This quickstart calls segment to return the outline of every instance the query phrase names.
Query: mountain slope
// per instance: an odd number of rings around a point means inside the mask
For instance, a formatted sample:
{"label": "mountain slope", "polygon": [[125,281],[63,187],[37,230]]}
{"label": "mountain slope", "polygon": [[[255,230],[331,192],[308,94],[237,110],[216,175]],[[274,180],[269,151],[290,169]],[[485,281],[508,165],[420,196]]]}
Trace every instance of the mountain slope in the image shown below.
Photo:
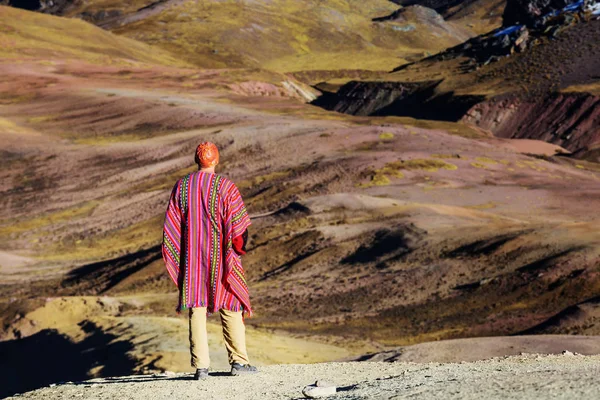
{"label": "mountain slope", "polygon": [[501,25],[502,18],[502,14],[506,4],[506,0],[392,0],[393,2],[403,6],[419,5],[433,9],[440,13],[446,20],[452,21],[471,28],[478,34],[485,33]]}
{"label": "mountain slope", "polygon": [[376,0],[364,2],[346,0],[327,2],[312,0],[276,0],[265,2],[228,1],[211,2],[179,1],[139,2],[121,2],[94,0],[69,10],[66,15],[86,18],[118,34],[159,46],[198,66],[210,68],[237,67],[257,67],[280,71],[355,69],[388,70],[408,59],[413,59],[426,53],[433,53],[459,43],[471,34],[469,28],[449,22],[443,23],[450,29],[438,30],[425,20],[411,19],[393,22],[373,20],[392,14],[399,7],[387,0]]}
{"label": "mountain slope", "polygon": [[370,80],[349,82],[335,93],[328,93],[314,103],[328,109],[359,115],[394,115],[418,118],[467,122],[501,137],[542,140],[561,146],[574,153],[579,158],[598,162],[597,148],[600,143],[600,84],[595,66],[600,58],[600,20],[592,18],[579,23],[550,25],[547,30],[561,28],[556,37],[548,37],[544,34],[531,33],[527,48],[521,51],[514,49],[498,56],[489,48],[503,49],[498,43],[503,36],[496,32],[469,41],[462,45],[417,62],[399,67],[392,73]]}
{"label": "mountain slope", "polygon": [[94,63],[123,65],[145,63],[169,66],[186,66],[184,62],[178,60],[166,51],[107,32],[86,22],[75,19],[67,19],[35,13],[4,6],[0,6],[0,20],[2,24],[0,31],[0,55],[5,63],[11,60],[44,59],[76,59]]}
{"label": "mountain slope", "polygon": [[[173,322],[176,290],[163,268],[159,246],[166,202],[175,181],[195,168],[192,154],[199,141],[211,140],[222,150],[219,171],[239,186],[253,220],[245,266],[257,315],[247,323],[261,332],[274,330],[361,354],[409,344],[451,338],[517,334],[532,328],[595,333],[587,327],[598,319],[594,300],[600,288],[600,214],[592,212],[600,207],[600,167],[596,164],[553,154],[566,150],[542,142],[496,138],[484,130],[461,123],[382,116],[356,116],[328,112],[304,102],[312,91],[287,75],[258,69],[203,69],[157,64],[127,51],[119,37],[88,26],[94,37],[71,43],[69,35],[39,35],[26,46],[53,51],[22,55],[23,40],[2,32],[7,55],[0,64],[0,135],[3,145],[0,161],[0,333],[5,353],[20,354],[30,344],[68,352],[78,374],[126,374],[144,367],[154,370],[180,369],[185,340],[183,319]],[[485,74],[511,70],[509,62],[498,62],[471,74],[457,75],[445,82],[428,82],[433,95],[456,84],[457,94],[484,95],[489,79],[502,90],[504,77]],[[14,32],[35,32],[39,24],[62,22],[70,28],[70,20],[4,13],[32,26],[10,26]],[[458,65],[450,63],[428,67],[430,60],[406,69],[414,80],[433,72],[449,76]],[[434,16],[425,9],[410,6],[384,23],[401,24],[405,14]],[[97,300],[119,299],[105,316],[94,315]],[[113,345],[118,358],[94,359],[105,344]],[[103,55],[96,63],[87,62],[86,41]],[[163,339],[170,332],[179,338],[177,357]],[[126,50],[103,50],[111,37]],[[152,52],[152,47],[136,44],[131,47]],[[64,308],[56,307],[57,297],[66,299]],[[133,345],[145,346],[138,359]],[[167,329],[171,321],[180,327],[174,332]],[[374,102],[390,100],[377,95]]]}

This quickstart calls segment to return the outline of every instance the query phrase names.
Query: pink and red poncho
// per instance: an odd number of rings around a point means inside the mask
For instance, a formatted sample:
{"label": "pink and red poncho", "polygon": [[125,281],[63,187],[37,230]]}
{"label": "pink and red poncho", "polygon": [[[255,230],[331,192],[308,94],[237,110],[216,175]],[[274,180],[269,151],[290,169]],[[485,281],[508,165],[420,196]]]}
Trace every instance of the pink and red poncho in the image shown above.
{"label": "pink and red poncho", "polygon": [[233,247],[251,223],[238,188],[229,180],[213,173],[198,171],[185,176],[176,183],[171,195],[164,223],[162,252],[168,273],[180,291],[178,311],[195,307],[207,307],[209,314],[223,309],[234,311],[242,311],[248,316],[252,315],[249,293],[240,257]]}

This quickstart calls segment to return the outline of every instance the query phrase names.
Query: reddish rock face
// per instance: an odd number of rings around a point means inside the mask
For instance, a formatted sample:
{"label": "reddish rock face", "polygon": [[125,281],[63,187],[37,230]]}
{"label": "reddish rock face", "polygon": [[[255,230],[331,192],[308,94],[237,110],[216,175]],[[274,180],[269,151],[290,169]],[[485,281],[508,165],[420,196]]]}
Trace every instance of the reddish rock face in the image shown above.
{"label": "reddish rock face", "polygon": [[574,153],[575,157],[594,161],[600,158],[600,97],[587,93],[566,93],[552,92],[536,97],[532,96],[525,98],[519,94],[505,95],[488,100],[475,96],[432,96],[436,82],[409,83],[391,82],[349,82],[336,93],[319,98],[313,104],[335,111],[357,115],[387,115],[408,116],[425,119],[460,120],[491,132],[497,137],[540,140],[560,146]]}
{"label": "reddish rock face", "polygon": [[514,96],[482,102],[471,108],[463,118],[463,121],[493,132],[496,136],[508,138],[524,138],[541,140],[561,146],[581,156],[600,144],[600,97],[585,93],[553,93],[539,99],[522,100]]}

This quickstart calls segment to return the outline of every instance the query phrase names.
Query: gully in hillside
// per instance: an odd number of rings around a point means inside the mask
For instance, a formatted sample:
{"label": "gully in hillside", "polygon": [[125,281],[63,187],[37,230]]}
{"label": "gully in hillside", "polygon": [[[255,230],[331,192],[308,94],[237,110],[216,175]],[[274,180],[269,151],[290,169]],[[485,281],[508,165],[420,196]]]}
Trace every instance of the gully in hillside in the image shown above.
{"label": "gully in hillside", "polygon": [[258,370],[249,364],[246,347],[243,314],[252,315],[249,295],[240,256],[244,254],[248,234],[247,229],[251,222],[239,191],[233,182],[214,173],[219,160],[219,151],[213,143],[205,142],[197,146],[195,159],[200,170],[189,174],[177,181],[173,189],[167,210],[164,224],[162,253],[169,274],[179,289],[179,301],[178,312],[189,308],[189,317],[191,364],[196,370],[195,379],[208,378],[209,353],[206,323],[207,314],[220,312],[223,334],[231,366],[231,375],[254,373]]}

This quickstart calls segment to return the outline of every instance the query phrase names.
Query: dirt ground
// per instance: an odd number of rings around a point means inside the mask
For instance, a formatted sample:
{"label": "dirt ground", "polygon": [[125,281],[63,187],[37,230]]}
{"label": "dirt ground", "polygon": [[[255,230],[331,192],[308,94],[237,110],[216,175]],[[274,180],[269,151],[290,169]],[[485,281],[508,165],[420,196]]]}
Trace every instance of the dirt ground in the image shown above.
{"label": "dirt ground", "polygon": [[554,335],[528,335],[526,336],[486,337],[435,341],[436,342],[427,342],[363,356],[355,360],[363,361],[410,362],[424,363],[431,362],[450,363],[479,361],[497,357],[514,356],[526,353],[533,354],[561,354],[566,350],[575,353],[586,355],[596,355],[600,353],[600,336]]}
{"label": "dirt ground", "polygon": [[600,368],[599,357],[562,356],[523,356],[468,363],[448,364],[370,363],[333,363],[306,365],[279,365],[264,367],[260,373],[252,376],[230,377],[220,371],[214,373],[204,381],[193,381],[190,374],[163,374],[101,379],[63,384],[41,389],[16,397],[20,399],[106,398],[143,399],[150,397],[159,399],[168,398],[195,398],[199,395],[207,399],[297,399],[304,398],[301,391],[307,385],[312,384],[318,379],[337,385],[337,393],[327,399],[408,399],[417,397],[421,399],[541,399],[596,399],[599,388],[597,378]]}

